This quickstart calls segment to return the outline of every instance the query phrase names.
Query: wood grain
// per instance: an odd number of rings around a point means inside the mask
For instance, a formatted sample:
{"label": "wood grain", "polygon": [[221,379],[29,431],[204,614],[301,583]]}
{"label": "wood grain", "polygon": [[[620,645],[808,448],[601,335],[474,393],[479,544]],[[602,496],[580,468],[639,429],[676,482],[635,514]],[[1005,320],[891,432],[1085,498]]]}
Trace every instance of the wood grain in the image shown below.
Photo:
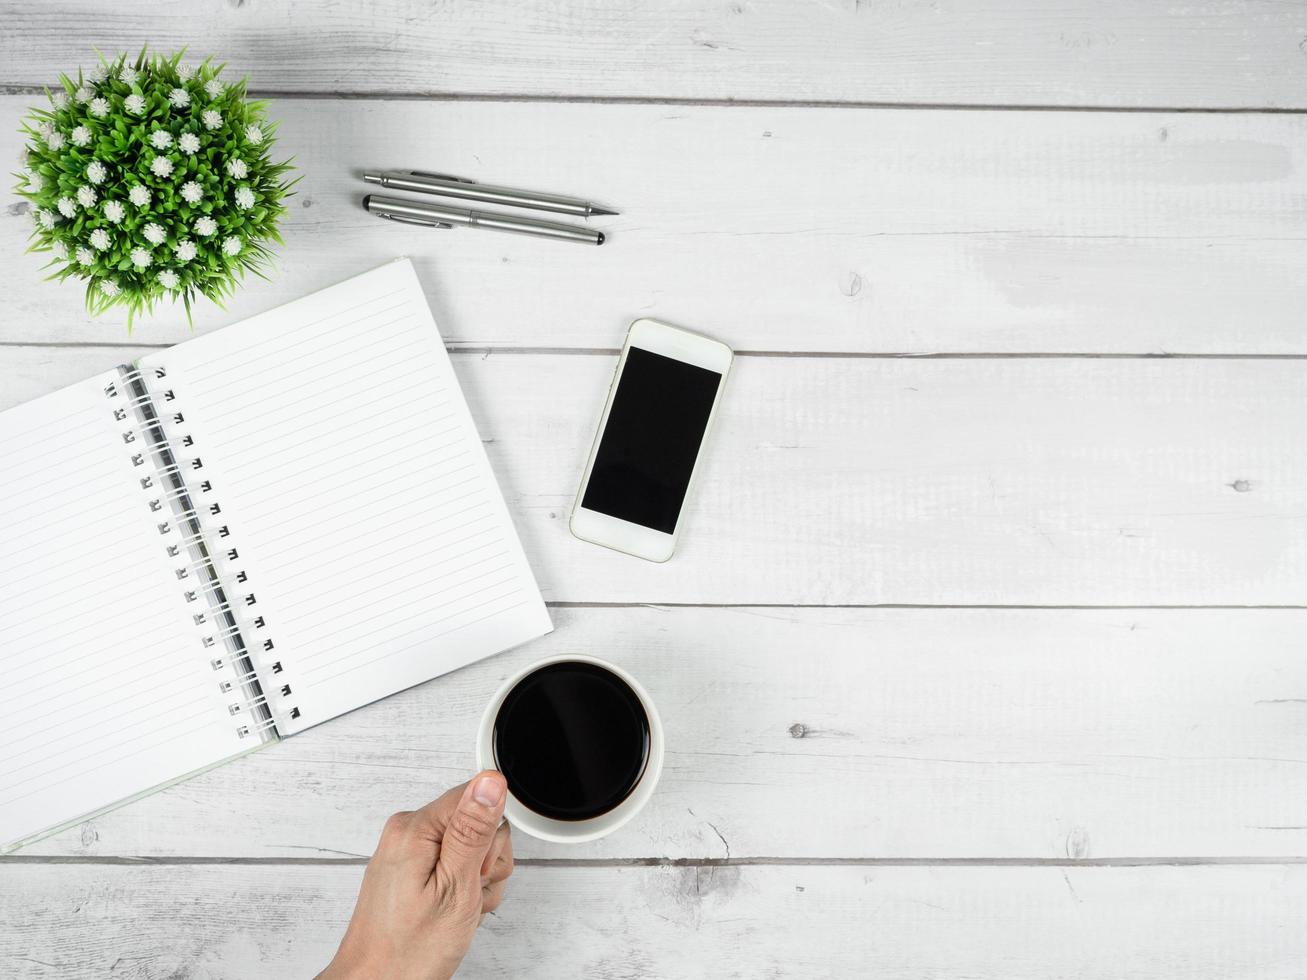
{"label": "wood grain", "polygon": [[[966,977],[976,980],[1045,980],[1049,977],[1277,980],[1299,976],[1307,953],[1307,867],[1229,866],[1202,868],[947,868],[775,867],[711,868],[522,868],[512,877],[506,902],[481,930],[459,978],[737,978],[879,978]],[[308,976],[328,962],[343,931],[361,875],[358,867],[9,867],[0,870],[0,970],[22,980],[116,976],[234,978]]]}
{"label": "wood grain", "polygon": [[[196,328],[203,331],[282,303],[405,253],[414,258],[447,339],[459,347],[616,348],[632,318],[652,315],[698,327],[748,350],[902,353],[967,352],[1307,354],[1300,313],[1307,303],[1301,256],[1307,225],[1299,178],[1307,155],[1307,124],[1296,116],[969,112],[285,99],[274,102],[282,147],[303,169],[274,283],[252,280],[228,313],[206,304],[197,308]],[[612,239],[598,249],[487,232],[439,232],[395,225],[366,215],[358,204],[367,188],[354,171],[388,166],[429,168],[592,197],[624,212],[601,223]],[[79,287],[43,282],[43,256],[22,254],[31,223],[26,204],[8,190],[0,198],[0,256],[6,260],[6,312],[0,342],[178,342],[190,335],[180,309],[163,311],[128,337],[122,316],[88,319]],[[20,148],[16,127],[0,127],[0,159],[12,160]],[[33,97],[0,97],[0,115],[17,117]]]}
{"label": "wood grain", "polygon": [[486,701],[506,675],[541,657],[574,651],[612,658],[648,684],[667,729],[668,757],[660,789],[638,820],[611,838],[581,847],[550,847],[518,834],[517,853],[527,857],[650,859],[1022,858],[1042,860],[1307,855],[1307,767],[1301,730],[1307,717],[1307,669],[1300,652],[1307,611],[826,610],[759,608],[560,608],[552,611],[558,629],[550,637],[352,713],[150,798],[28,847],[23,855],[292,858],[367,856],[388,814],[420,805],[473,773],[475,732]]}
{"label": "wood grain", "polygon": [[9,0],[0,6],[0,84],[36,85],[90,57],[92,49],[137,51],[145,38],[162,51],[188,46],[199,56],[213,52],[264,90],[339,93],[458,93],[599,98],[749,99],[1036,105],[1239,107],[1299,107],[1303,106],[1303,19],[1298,4],[1210,0],[1178,6],[1089,0],[898,3],[683,0],[652,4],[629,0],[552,0],[424,3],[419,0],[382,0],[364,5],[312,2],[157,3],[121,0],[109,12],[90,0],[35,5]]}
{"label": "wood grain", "polygon": [[[1301,605],[1307,584],[1307,536],[1303,534],[1301,491],[1307,484],[1307,376],[1295,360],[946,360],[748,357],[737,360],[677,557],[664,567],[577,542],[567,531],[567,518],[615,358],[609,355],[523,353],[456,355],[454,365],[544,593],[549,600],[595,602],[1000,605]],[[46,349],[6,348],[0,361],[7,402],[18,403],[57,384]],[[114,364],[124,352],[96,347],[59,360],[57,377],[69,381]]]}
{"label": "wood grain", "polygon": [[[194,329],[204,332],[406,253],[414,257],[496,469],[559,628],[551,637],[396,696],[0,860],[0,975],[7,977],[280,977],[312,974],[334,951],[382,818],[466,777],[480,708],[500,677],[539,656],[575,649],[607,656],[635,671],[655,693],[669,731],[668,769],[648,810],[620,834],[584,848],[556,849],[519,836],[520,869],[503,910],[488,922],[460,977],[967,977],[984,980],[1072,977],[1285,980],[1307,963],[1307,759],[1303,759],[1305,609],[947,608],[953,605],[1296,605],[1307,586],[1305,381],[1298,360],[1134,360],[1138,355],[1303,355],[1304,117],[1244,110],[1306,110],[1301,4],[1213,0],[1168,7],[1088,0],[899,3],[603,0],[158,3],[0,2],[2,160],[18,155],[17,119],[37,88],[96,47],[212,50],[275,99],[282,148],[304,171],[274,283],[252,283],[229,310],[200,309]],[[756,356],[741,358],[681,556],[660,569],[581,545],[566,534],[566,515],[622,331],[635,316],[657,316],[714,333]],[[190,334],[180,311],[165,311],[128,336],[121,317],[88,320],[79,291],[42,282],[40,257],[22,254],[31,216],[8,188],[0,196],[6,315],[0,323],[0,410]],[[620,209],[605,248],[590,251],[506,236],[399,229],[363,215],[359,169],[424,167],[586,196]],[[1055,355],[1057,359],[887,359],[887,355]],[[924,604],[931,608],[790,608],[794,604]]]}

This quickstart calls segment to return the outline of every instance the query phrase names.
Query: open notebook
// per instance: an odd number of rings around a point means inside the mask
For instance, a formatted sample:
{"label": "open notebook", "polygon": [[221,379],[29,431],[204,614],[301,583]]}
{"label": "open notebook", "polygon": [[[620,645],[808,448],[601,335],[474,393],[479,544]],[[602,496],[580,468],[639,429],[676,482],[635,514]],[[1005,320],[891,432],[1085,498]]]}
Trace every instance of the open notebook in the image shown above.
{"label": "open notebook", "polygon": [[480,658],[547,633],[550,623],[411,264],[404,259],[254,318],[147,357],[0,415],[0,762],[0,851]]}

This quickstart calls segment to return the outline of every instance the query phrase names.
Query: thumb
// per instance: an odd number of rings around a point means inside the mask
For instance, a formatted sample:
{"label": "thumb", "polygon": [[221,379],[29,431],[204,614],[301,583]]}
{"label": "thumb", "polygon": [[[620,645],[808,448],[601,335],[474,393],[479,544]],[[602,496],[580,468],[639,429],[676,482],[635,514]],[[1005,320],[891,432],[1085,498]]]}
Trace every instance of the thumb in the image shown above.
{"label": "thumb", "polygon": [[481,867],[494,841],[496,832],[502,819],[506,796],[506,783],[501,773],[491,770],[480,773],[469,782],[445,828],[438,858],[438,868],[456,885],[461,885],[465,894],[480,895]]}

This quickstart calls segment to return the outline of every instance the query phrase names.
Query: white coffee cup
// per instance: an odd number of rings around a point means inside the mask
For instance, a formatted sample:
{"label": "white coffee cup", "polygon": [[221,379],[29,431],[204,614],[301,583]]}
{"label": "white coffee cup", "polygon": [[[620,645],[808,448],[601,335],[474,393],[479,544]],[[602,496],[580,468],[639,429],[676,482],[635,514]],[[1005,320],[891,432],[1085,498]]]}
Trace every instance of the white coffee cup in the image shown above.
{"label": "white coffee cup", "polygon": [[577,821],[559,820],[543,816],[522,804],[510,790],[505,804],[505,816],[514,827],[542,840],[558,843],[580,843],[596,840],[613,832],[631,820],[652,796],[661,773],[664,751],[664,735],[660,719],[649,693],[629,673],[608,662],[589,656],[570,654],[543,659],[519,671],[504,682],[487,705],[477,736],[477,764],[480,769],[497,769],[493,741],[495,723],[500,707],[511,690],[527,676],[548,665],[566,662],[589,663],[610,672],[627,684],[639,700],[649,723],[649,752],[644,771],[634,788],[620,804],[599,816]]}

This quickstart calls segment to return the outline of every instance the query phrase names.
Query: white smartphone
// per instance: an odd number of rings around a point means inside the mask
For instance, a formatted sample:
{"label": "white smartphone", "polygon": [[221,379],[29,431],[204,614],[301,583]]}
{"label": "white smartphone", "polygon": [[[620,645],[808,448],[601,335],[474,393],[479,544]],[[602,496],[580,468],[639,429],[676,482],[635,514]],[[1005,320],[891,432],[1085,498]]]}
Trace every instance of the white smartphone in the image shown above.
{"label": "white smartphone", "polygon": [[572,513],[569,527],[575,537],[651,561],[663,562],[672,556],[681,527],[684,506],[692,487],[701,452],[713,423],[733,354],[728,345],[648,318],[632,323],[618,363]]}

